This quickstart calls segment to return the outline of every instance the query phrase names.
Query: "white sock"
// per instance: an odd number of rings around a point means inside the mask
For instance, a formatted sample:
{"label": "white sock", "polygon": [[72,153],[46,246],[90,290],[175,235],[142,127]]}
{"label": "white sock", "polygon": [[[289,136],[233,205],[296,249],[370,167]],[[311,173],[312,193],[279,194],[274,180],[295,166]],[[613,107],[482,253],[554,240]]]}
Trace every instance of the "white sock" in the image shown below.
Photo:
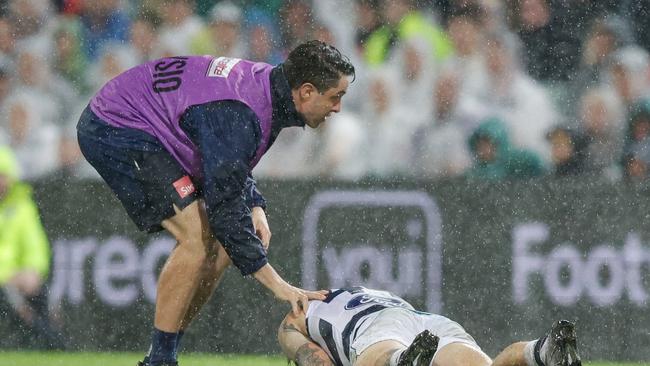
{"label": "white sock", "polygon": [[406,349],[405,349],[398,351],[394,352],[389,361],[389,365],[392,366],[397,366],[400,358],[403,353],[404,353]]}
{"label": "white sock", "polygon": [[[540,339],[528,342],[524,349],[524,356],[527,366],[543,366],[546,364],[546,352],[549,342],[546,342],[546,337]],[[539,365],[535,358],[535,351],[536,344],[541,341],[543,342],[541,347],[539,351],[539,355],[541,360],[544,364],[544,365]]]}

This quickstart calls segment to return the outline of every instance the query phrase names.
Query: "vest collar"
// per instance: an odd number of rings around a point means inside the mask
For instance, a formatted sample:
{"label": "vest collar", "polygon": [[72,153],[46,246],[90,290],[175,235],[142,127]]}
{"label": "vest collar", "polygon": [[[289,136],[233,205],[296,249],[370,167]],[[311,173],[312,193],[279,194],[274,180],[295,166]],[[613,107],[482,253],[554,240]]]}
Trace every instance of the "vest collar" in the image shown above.
{"label": "vest collar", "polygon": [[305,119],[296,109],[293,100],[291,90],[285,75],[281,64],[271,69],[270,80],[271,89],[272,111],[272,120],[273,130],[280,129],[287,127],[304,127],[306,123]]}

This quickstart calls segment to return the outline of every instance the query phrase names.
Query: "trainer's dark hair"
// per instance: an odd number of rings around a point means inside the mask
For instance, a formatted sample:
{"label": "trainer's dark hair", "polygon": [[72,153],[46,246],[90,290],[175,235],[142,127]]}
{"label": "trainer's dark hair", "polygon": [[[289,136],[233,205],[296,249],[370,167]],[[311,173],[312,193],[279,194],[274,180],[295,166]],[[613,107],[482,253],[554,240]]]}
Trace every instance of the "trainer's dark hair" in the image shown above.
{"label": "trainer's dark hair", "polygon": [[349,59],[333,46],[317,40],[313,40],[301,44],[291,51],[287,59],[282,66],[286,77],[291,88],[295,89],[306,83],[312,83],[320,93],[328,89],[336,86],[342,75],[355,77],[355,70]]}

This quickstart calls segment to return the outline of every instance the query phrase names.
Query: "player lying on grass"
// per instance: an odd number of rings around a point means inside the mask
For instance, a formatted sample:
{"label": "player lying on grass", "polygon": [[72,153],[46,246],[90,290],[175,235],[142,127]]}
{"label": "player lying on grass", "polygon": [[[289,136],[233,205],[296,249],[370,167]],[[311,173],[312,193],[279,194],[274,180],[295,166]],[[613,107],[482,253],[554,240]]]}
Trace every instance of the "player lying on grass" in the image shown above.
{"label": "player lying on grass", "polygon": [[467,333],[461,325],[443,316],[417,311],[406,301],[388,292],[368,289],[359,287],[332,290],[324,301],[310,301],[305,315],[288,314],[280,326],[278,336],[281,347],[286,355],[300,366],[325,365],[382,366],[432,366],[581,366],[581,361],[577,352],[576,335],[573,324],[564,320],[556,322],[548,335],[534,341],[514,343],[501,352],[493,361],[481,349],[472,336]]}

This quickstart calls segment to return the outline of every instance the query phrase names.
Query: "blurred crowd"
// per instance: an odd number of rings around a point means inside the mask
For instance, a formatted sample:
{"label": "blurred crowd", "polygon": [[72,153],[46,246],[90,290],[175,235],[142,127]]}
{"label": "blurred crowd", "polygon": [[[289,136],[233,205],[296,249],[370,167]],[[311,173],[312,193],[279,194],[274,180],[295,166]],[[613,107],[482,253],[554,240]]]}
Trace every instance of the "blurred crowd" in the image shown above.
{"label": "blurred crowd", "polygon": [[288,129],[281,134],[271,150],[254,171],[256,177],[289,178],[327,177],[346,180],[397,176],[431,179],[465,176],[475,179],[490,180],[544,176],[590,175],[612,180],[646,180],[650,172],[650,3],[643,0],[287,0],[3,0],[0,9],[0,143],[12,147],[21,167],[22,179],[31,180],[50,176],[97,177],[78,151],[75,123],[92,94],[118,73],[147,60],[174,55],[203,54],[226,55],[277,64],[301,41],[316,39],[332,43],[349,56],[358,72],[343,102],[343,109],[318,130]]}

